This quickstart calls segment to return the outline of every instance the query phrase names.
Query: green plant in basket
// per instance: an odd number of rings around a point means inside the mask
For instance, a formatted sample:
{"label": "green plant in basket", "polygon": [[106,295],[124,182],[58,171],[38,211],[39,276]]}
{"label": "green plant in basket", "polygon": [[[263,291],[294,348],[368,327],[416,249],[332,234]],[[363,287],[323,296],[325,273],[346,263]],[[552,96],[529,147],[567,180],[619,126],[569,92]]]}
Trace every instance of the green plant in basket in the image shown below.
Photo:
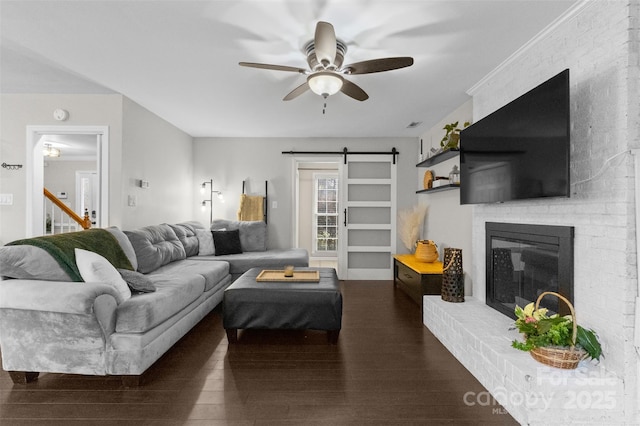
{"label": "green plant in basket", "polygon": [[527,351],[540,347],[560,347],[579,346],[586,352],[588,358],[599,360],[602,355],[602,349],[595,333],[577,325],[576,341],[572,342],[573,320],[571,315],[561,317],[557,314],[549,316],[546,308],[536,308],[533,302],[523,308],[516,306],[515,311],[516,319],[515,326],[525,337],[524,342],[515,340],[511,343],[513,347],[520,350]]}

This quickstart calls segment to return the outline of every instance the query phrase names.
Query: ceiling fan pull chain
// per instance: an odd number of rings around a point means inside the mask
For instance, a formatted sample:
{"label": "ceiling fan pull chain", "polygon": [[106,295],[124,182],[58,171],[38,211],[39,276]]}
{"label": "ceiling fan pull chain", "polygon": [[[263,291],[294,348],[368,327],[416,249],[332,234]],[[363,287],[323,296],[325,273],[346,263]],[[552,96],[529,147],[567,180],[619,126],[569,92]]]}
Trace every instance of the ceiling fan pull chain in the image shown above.
{"label": "ceiling fan pull chain", "polygon": [[326,111],[327,104],[325,101],[323,108],[323,115],[324,115]]}

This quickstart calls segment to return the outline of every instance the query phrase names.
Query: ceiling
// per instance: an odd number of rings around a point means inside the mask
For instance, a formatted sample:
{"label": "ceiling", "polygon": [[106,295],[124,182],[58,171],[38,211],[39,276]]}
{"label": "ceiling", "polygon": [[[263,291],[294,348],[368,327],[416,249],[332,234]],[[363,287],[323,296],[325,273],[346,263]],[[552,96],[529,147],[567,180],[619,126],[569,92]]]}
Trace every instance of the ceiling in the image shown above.
{"label": "ceiling", "polygon": [[[46,1],[2,0],[0,4],[0,90],[4,93],[24,93],[123,94],[194,137],[417,137],[470,98],[465,92],[578,1],[574,0],[511,1],[344,0],[120,1]],[[301,74],[240,67],[240,61],[307,67],[302,48],[313,37],[316,24],[320,19],[334,24],[337,37],[347,44],[345,64],[391,56],[412,56],[415,61],[412,67],[381,73],[349,76],[350,80],[364,89],[371,98],[361,103],[340,93],[327,99],[326,114],[322,114],[324,100],[310,91],[289,102],[281,99],[306,79]],[[419,127],[407,128],[410,122],[422,122]]]}

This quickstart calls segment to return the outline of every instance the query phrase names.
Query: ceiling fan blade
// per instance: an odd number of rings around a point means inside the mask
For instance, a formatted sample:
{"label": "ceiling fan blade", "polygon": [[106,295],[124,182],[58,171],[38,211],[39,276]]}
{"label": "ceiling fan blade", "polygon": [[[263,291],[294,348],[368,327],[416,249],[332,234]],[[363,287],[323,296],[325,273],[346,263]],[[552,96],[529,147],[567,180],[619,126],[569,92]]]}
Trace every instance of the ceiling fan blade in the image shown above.
{"label": "ceiling fan blade", "polygon": [[411,66],[414,62],[412,57],[393,57],[389,58],[385,58],[364,61],[346,65],[341,69],[348,74],[363,74],[380,72],[393,70]]}
{"label": "ceiling fan blade", "polygon": [[257,68],[281,71],[295,72],[303,74],[307,73],[307,70],[302,68],[288,66],[278,65],[266,64],[247,62],[239,62],[240,67],[241,66]]}
{"label": "ceiling fan blade", "polygon": [[305,82],[293,90],[283,98],[284,101],[288,101],[293,99],[299,96],[304,93],[308,90],[310,89],[308,84],[309,83]]}
{"label": "ceiling fan blade", "polygon": [[318,61],[326,67],[331,64],[333,64],[336,56],[336,47],[337,43],[334,28],[330,23],[321,21],[317,23],[315,34],[314,45],[315,53]]}
{"label": "ceiling fan blade", "polygon": [[343,93],[359,101],[364,101],[369,98],[368,94],[356,84],[344,79],[343,84],[341,89],[342,93]]}

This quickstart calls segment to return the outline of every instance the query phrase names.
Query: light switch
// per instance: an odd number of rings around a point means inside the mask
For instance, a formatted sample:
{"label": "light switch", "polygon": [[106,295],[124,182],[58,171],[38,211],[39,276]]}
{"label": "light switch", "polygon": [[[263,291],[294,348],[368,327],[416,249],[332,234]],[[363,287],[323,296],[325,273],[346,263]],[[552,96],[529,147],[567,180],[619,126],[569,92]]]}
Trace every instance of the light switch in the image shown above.
{"label": "light switch", "polygon": [[13,205],[13,194],[0,194],[0,205]]}
{"label": "light switch", "polygon": [[277,209],[278,205],[277,201],[272,201],[272,209]]}
{"label": "light switch", "polygon": [[129,206],[133,207],[137,205],[137,197],[133,195],[129,195],[128,198],[128,206]]}

